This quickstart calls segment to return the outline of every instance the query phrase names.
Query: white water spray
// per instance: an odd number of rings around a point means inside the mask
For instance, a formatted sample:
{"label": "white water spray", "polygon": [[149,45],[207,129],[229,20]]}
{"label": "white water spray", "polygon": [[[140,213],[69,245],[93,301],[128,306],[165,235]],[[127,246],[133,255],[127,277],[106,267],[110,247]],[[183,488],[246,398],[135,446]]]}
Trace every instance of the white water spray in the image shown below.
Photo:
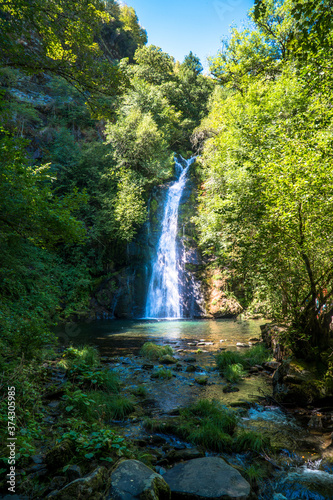
{"label": "white water spray", "polygon": [[156,260],[153,265],[152,274],[148,290],[145,314],[146,318],[182,318],[182,309],[179,292],[176,242],[178,222],[178,211],[181,197],[186,183],[187,175],[190,165],[195,161],[195,157],[188,160],[183,159],[184,167],[180,162],[176,161],[176,172],[179,177],[170,187],[167,194],[162,225],[162,232],[158,243]]}

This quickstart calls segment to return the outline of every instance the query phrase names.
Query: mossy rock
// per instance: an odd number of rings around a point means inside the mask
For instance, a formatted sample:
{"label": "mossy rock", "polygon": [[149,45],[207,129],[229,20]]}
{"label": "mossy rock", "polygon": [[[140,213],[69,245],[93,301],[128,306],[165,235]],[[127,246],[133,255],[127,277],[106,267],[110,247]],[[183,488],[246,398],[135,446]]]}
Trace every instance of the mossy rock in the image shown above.
{"label": "mossy rock", "polygon": [[111,479],[111,487],[108,498],[112,498],[114,500],[125,500],[129,498],[140,498],[140,500],[170,500],[171,496],[170,488],[161,476],[142,463],[136,460],[125,460],[112,472]]}
{"label": "mossy rock", "polygon": [[162,364],[168,365],[172,364],[176,364],[177,362],[177,360],[172,356],[168,354],[164,355],[158,361]]}
{"label": "mossy rock", "polygon": [[47,465],[50,470],[56,470],[62,467],[68,463],[74,455],[75,447],[73,442],[69,440],[65,440],[53,448],[46,454],[45,461]]}
{"label": "mossy rock", "polygon": [[96,500],[104,500],[107,491],[110,485],[110,477],[106,467],[97,467],[94,471],[83,478],[80,478],[70,483],[60,490],[52,492],[47,498],[55,500],[85,499],[90,498]]}

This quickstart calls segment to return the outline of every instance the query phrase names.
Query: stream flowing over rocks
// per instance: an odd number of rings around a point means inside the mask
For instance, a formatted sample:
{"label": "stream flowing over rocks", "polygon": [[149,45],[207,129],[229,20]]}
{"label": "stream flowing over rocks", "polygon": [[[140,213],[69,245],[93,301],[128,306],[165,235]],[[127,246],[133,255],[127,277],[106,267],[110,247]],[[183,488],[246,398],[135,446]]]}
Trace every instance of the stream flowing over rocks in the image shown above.
{"label": "stream flowing over rocks", "polygon": [[[226,352],[246,355],[252,346],[260,344],[260,321],[224,320],[180,321],[100,321],[81,326],[80,340],[97,346],[101,354],[101,360],[106,368],[118,374],[122,383],[124,397],[133,400],[133,394],[137,399],[137,409],[128,417],[113,423],[120,434],[138,448],[143,457],[149,457],[150,464],[135,460],[123,460],[107,468],[107,480],[102,470],[88,474],[83,482],[80,476],[53,493],[50,498],[65,498],[66,491],[77,491],[82,497],[98,477],[104,477],[102,486],[97,489],[101,499],[165,498],[191,500],[208,498],[262,500],[333,500],[333,447],[332,443],[333,421],[332,407],[317,407],[320,397],[302,407],[296,403],[279,403],[274,387],[283,363],[275,359],[251,366],[238,382],[227,381],[216,368],[216,354]],[[213,401],[236,414],[238,433],[246,432],[258,434],[264,442],[270,442],[270,450],[256,452],[250,444],[242,451],[207,449],[200,443],[194,443],[177,433],[177,425],[181,425],[180,415],[183,410],[202,400]],[[148,342],[172,347],[173,353],[164,354],[157,359],[146,359],[140,350]],[[60,464],[61,457],[51,451],[46,461],[55,465],[54,455]],[[284,374],[284,383],[296,381]],[[263,336],[267,341],[267,327],[262,326]],[[214,436],[213,441],[221,438]]]}

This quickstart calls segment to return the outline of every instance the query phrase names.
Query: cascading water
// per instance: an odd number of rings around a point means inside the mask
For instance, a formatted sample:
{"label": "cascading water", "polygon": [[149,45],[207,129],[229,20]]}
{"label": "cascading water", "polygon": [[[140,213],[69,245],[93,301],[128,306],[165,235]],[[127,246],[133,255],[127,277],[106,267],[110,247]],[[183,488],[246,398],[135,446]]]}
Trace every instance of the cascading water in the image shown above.
{"label": "cascading water", "polygon": [[171,185],[168,191],[165,206],[162,224],[162,232],[158,243],[156,260],[153,265],[146,303],[146,309],[145,314],[146,318],[182,318],[182,308],[180,299],[178,279],[177,247],[176,242],[178,222],[178,211],[181,198],[186,182],[188,170],[191,164],[195,161],[195,157],[188,160],[181,159],[184,164],[175,160],[176,173],[179,179]]}

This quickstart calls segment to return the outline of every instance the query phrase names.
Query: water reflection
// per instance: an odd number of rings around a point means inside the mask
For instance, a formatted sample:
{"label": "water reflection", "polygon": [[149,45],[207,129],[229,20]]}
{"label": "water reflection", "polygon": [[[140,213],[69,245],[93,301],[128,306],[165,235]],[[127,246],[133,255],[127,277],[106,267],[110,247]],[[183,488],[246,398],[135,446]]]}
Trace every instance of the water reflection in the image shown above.
{"label": "water reflection", "polygon": [[[147,341],[154,341],[160,343],[174,342],[180,347],[185,347],[192,341],[198,341],[212,342],[214,350],[222,346],[236,349],[237,343],[248,342],[252,339],[260,337],[260,321],[256,320],[248,321],[222,319],[220,320],[180,320],[171,321],[141,320],[137,321],[121,320],[102,320],[77,324],[79,334],[73,339],[73,343],[80,344],[85,343],[96,344],[102,349],[118,349],[129,354],[134,352],[141,348],[142,344]],[[63,327],[59,327],[56,332],[61,339],[64,335]]]}

